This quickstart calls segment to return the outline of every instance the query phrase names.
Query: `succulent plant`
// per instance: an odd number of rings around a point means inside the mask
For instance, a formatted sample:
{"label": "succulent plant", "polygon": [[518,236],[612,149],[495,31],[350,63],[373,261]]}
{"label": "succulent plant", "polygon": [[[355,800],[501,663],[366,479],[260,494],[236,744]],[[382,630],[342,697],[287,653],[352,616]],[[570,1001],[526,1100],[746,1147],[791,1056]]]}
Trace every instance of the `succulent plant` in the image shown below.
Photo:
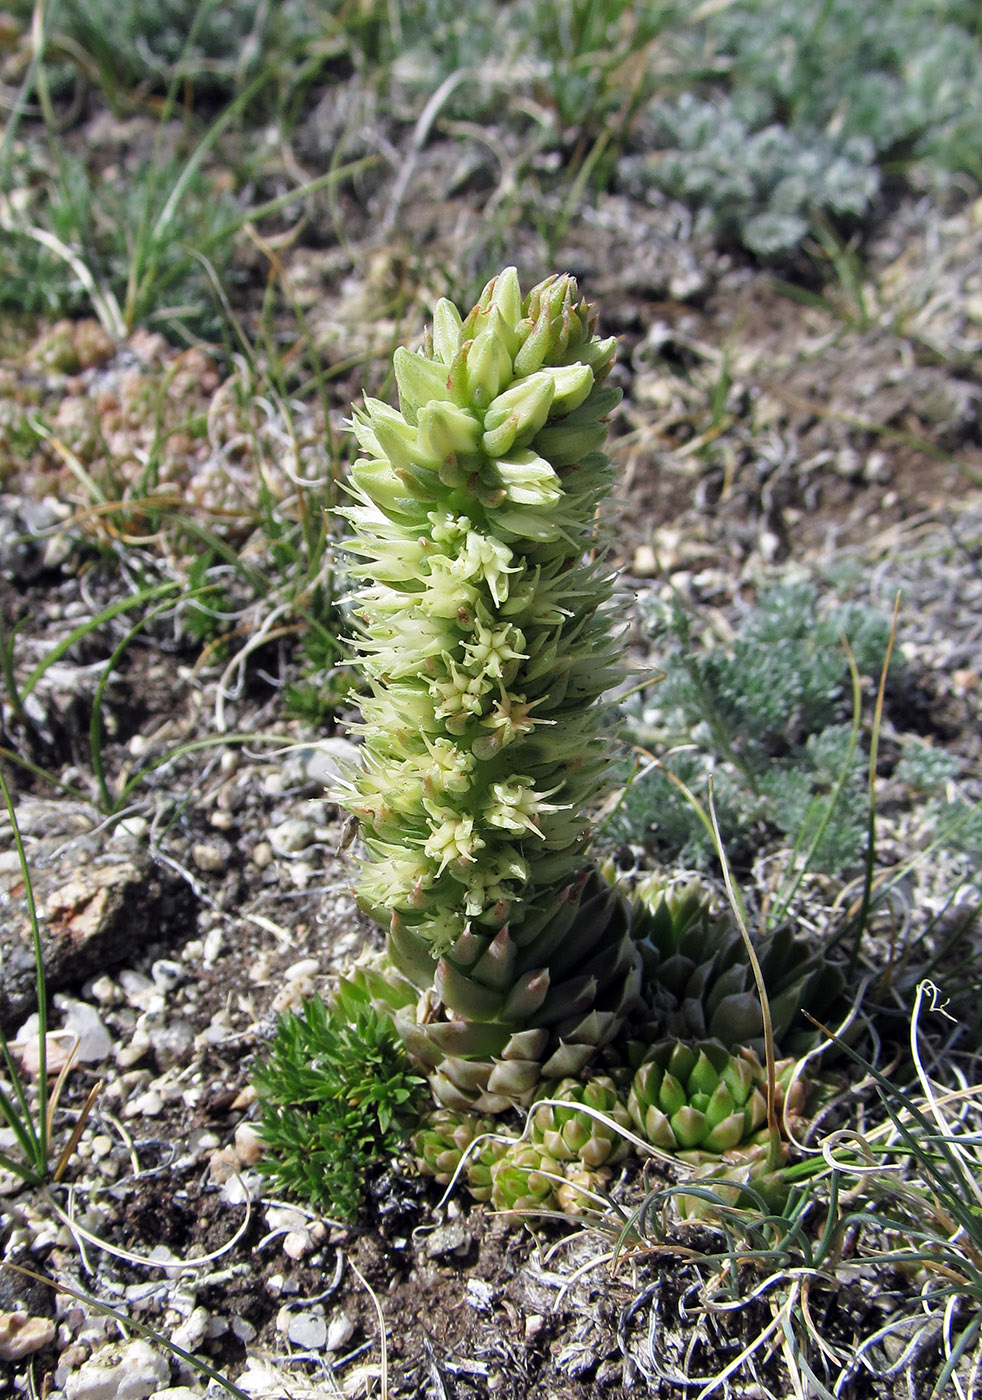
{"label": "succulent plant", "polygon": [[[759,995],[740,931],[727,915],[713,915],[705,888],[695,881],[674,885],[654,875],[638,883],[631,893],[633,930],[642,957],[646,1007],[637,1020],[647,1023],[648,1038],[674,1037],[686,1040],[716,1039],[729,1049],[746,1047],[763,1056],[763,1023]],[[801,1015],[803,1009],[822,1016],[841,994],[845,983],[841,970],[785,925],[759,939],[755,948],[767,990],[775,1040],[781,1054],[801,1054],[816,1042],[816,1032]]]}
{"label": "succulent plant", "polygon": [[611,484],[605,420],[621,395],[604,383],[614,357],[614,341],[594,335],[595,317],[569,276],[547,278],[523,298],[513,267],[492,280],[465,319],[445,299],[436,306],[432,332],[419,352],[398,349],[393,360],[400,408],[369,398],[352,425],[363,453],[350,472],[350,574],[361,581],[351,604],[357,651],[369,691],[362,702],[363,765],[347,775],[339,798],[360,823],[365,853],[356,889],[361,905],[388,929],[385,957],[375,969],[375,991],[392,1011],[410,1054],[429,1072],[435,1099],[444,1106],[491,1113],[531,1102],[540,1078],[577,1074],[618,1031],[639,997],[640,963],[625,902],[585,863],[591,811],[607,780],[610,753],[603,733],[604,693],[619,675],[620,638],[610,604],[613,585],[596,510]]}
{"label": "succulent plant", "polygon": [[551,1156],[540,1146],[520,1141],[493,1165],[490,1201],[494,1209],[518,1212],[544,1212],[557,1208],[556,1191],[564,1182],[563,1165]]}
{"label": "succulent plant", "polygon": [[493,1165],[509,1151],[509,1144],[501,1134],[500,1125],[493,1120],[451,1109],[437,1108],[426,1119],[413,1138],[413,1148],[419,1169],[445,1186],[452,1180],[466,1154],[465,1179],[472,1196],[479,1201],[489,1200]]}
{"label": "succulent plant", "polygon": [[[692,1043],[667,1040],[651,1048],[633,1078],[627,1100],[628,1111],[640,1134],[653,1145],[698,1165],[729,1152],[761,1143],[766,1136],[766,1070],[752,1050],[745,1048],[733,1054],[717,1042],[707,1041]],[[794,1061],[786,1060],[777,1063],[778,1112],[801,1112],[806,1091],[800,1081],[794,1081],[789,1102],[784,1105],[784,1095],[789,1089]]]}
{"label": "succulent plant", "polygon": [[533,1110],[531,1136],[533,1144],[539,1144],[549,1156],[560,1162],[578,1162],[589,1171],[618,1162],[629,1153],[629,1143],[616,1128],[583,1111],[582,1106],[601,1112],[615,1124],[630,1131],[631,1119],[612,1079],[605,1076],[597,1076],[584,1083],[568,1078],[554,1086],[545,1082],[541,1096],[564,1103],[542,1103]]}
{"label": "succulent plant", "polygon": [[786,1142],[780,1142],[775,1152],[769,1144],[757,1143],[717,1156],[706,1156],[692,1163],[696,1169],[690,1182],[697,1190],[691,1193],[683,1189],[673,1193],[674,1204],[679,1216],[686,1219],[713,1220],[719,1218],[719,1207],[759,1209],[758,1198],[763,1200],[767,1210],[780,1214],[785,1208],[792,1184],[784,1170],[790,1150]]}

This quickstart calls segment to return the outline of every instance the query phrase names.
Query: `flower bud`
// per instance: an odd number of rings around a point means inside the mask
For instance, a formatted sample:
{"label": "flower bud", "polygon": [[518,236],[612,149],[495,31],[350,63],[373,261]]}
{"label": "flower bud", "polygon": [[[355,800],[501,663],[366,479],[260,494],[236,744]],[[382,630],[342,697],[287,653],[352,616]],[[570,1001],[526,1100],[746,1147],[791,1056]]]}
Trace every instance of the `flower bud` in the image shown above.
{"label": "flower bud", "polygon": [[460,351],[462,343],[461,325],[462,321],[459,311],[450,300],[441,298],[435,306],[432,335],[434,352],[445,367],[449,368]]}
{"label": "flower bud", "polygon": [[447,369],[442,364],[411,352],[404,347],[398,347],[394,353],[393,364],[400,400],[400,407],[404,415],[412,414],[410,421],[415,422],[416,412],[421,405],[432,401],[449,400],[450,396],[447,380]]}
{"label": "flower bud", "polygon": [[419,410],[417,431],[420,451],[428,454],[438,464],[451,455],[474,453],[479,446],[481,433],[480,425],[473,414],[450,403],[434,402],[426,405]]}
{"label": "flower bud", "polygon": [[478,411],[484,411],[512,377],[512,364],[507,348],[499,335],[491,327],[479,333],[471,343],[467,352],[464,385],[466,397],[471,406]]}
{"label": "flower bud", "polygon": [[555,384],[548,372],[540,372],[517,382],[494,399],[485,413],[482,446],[489,455],[495,457],[504,454],[514,445],[522,448],[546,422],[555,394]]}
{"label": "flower bud", "polygon": [[504,489],[506,499],[515,505],[524,506],[546,507],[560,500],[562,496],[562,486],[549,461],[531,449],[514,449],[508,455],[497,458],[486,471],[486,480]]}

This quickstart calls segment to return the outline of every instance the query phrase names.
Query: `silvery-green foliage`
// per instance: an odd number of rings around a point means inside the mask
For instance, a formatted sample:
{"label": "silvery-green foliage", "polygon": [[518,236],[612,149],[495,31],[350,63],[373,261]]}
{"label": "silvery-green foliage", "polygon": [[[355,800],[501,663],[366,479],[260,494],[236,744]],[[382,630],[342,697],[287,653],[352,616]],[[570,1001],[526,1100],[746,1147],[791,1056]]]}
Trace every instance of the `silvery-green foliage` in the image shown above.
{"label": "silvery-green foliage", "polygon": [[[886,617],[866,607],[824,603],[812,583],[793,579],[768,590],[744,620],[731,646],[707,646],[695,633],[692,619],[680,609],[649,601],[642,609],[656,659],[666,678],[643,699],[628,707],[628,728],[640,743],[665,755],[665,766],[705,803],[711,773],[714,804],[730,859],[751,859],[775,830],[801,850],[808,849],[841,780],[843,788],[813,856],[813,867],[835,872],[860,860],[866,815],[865,752],[857,744],[850,759],[852,702],[849,667],[841,638],[847,638],[860,673],[871,687],[887,655],[890,627]],[[623,840],[649,840],[665,855],[701,864],[715,860],[712,837],[661,770],[651,770],[630,787],[607,835]],[[896,648],[891,663],[895,675],[903,664]]]}
{"label": "silvery-green foliage", "polygon": [[953,171],[982,171],[982,86],[978,81],[982,52],[976,14],[964,5],[932,0],[877,0],[859,6],[846,0],[741,1],[714,7],[702,22],[677,32],[679,60],[693,75],[676,96],[655,95],[641,118],[636,142],[644,153],[628,157],[622,169],[629,187],[653,187],[694,204],[699,220],[766,258],[796,247],[820,214],[846,223],[867,215],[880,186],[880,167],[905,168],[917,161],[920,178],[942,179]]}
{"label": "silvery-green foliage", "polygon": [[629,161],[626,167],[629,185],[654,186],[698,206],[703,221],[742,241],[750,250],[766,257],[796,245],[806,235],[815,216],[824,210],[836,216],[858,217],[866,213],[879,187],[874,145],[866,135],[845,136],[793,130],[773,120],[756,127],[731,96],[707,100],[687,92],[674,101],[655,104],[647,114],[657,152],[655,158]]}

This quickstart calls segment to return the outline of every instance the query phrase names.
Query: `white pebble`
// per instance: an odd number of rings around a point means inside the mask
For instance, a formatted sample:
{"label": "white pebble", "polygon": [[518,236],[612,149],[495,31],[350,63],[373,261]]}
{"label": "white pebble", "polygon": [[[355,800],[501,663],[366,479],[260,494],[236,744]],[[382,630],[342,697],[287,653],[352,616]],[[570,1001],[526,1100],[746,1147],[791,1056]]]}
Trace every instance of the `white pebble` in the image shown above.
{"label": "white pebble", "polygon": [[340,1311],[332,1317],[327,1329],[326,1344],[326,1349],[331,1352],[336,1352],[340,1350],[350,1341],[354,1334],[355,1327],[353,1322],[344,1311]]}
{"label": "white pebble", "polygon": [[154,983],[163,991],[173,990],[183,979],[185,974],[182,965],[173,960],[161,958],[156,960],[151,967],[151,976]]}
{"label": "white pebble", "polygon": [[50,1344],[54,1339],[56,1330],[54,1322],[50,1319],[17,1312],[0,1312],[0,1360],[17,1361]]}
{"label": "white pebble", "polygon": [[222,928],[217,925],[210,929],[204,940],[203,949],[203,962],[206,967],[211,966],[220,954],[224,939]]}
{"label": "white pebble", "polygon": [[79,1042],[75,1058],[81,1063],[98,1063],[109,1055],[113,1047],[112,1039],[95,1008],[83,1002],[66,999],[60,1003],[65,1011],[64,1028],[78,1036]]}
{"label": "white pebble", "polygon": [[253,863],[261,870],[266,868],[271,864],[273,857],[272,846],[266,841],[259,841],[253,848],[251,855]]}
{"label": "white pebble", "polygon": [[269,1206],[265,1213],[266,1224],[271,1231],[280,1230],[303,1229],[306,1225],[307,1217],[297,1209],[287,1206]]}
{"label": "white pebble", "polygon": [[289,868],[290,879],[297,890],[305,890],[315,874],[315,868],[310,861],[302,859],[294,861]]}
{"label": "white pebble", "polygon": [[308,1351],[316,1351],[324,1348],[328,1335],[328,1328],[324,1318],[313,1313],[300,1312],[293,1315],[288,1321],[287,1336],[292,1343]]}
{"label": "white pebble", "polygon": [[138,1116],[151,1117],[158,1116],[163,1110],[163,1101],[159,1092],[153,1088],[127,1103],[124,1109],[124,1117],[133,1118]]}
{"label": "white pebble", "polygon": [[313,1248],[313,1241],[307,1229],[289,1231],[283,1238],[282,1247],[283,1251],[287,1256],[296,1261],[306,1256]]}
{"label": "white pebble", "polygon": [[119,983],[129,1003],[138,1009],[145,1009],[148,1001],[152,998],[156,991],[153,981],[141,973],[129,969],[125,969],[119,973]]}
{"label": "white pebble", "polygon": [[235,1150],[239,1160],[244,1166],[254,1166],[260,1159],[263,1152],[263,1141],[255,1124],[244,1122],[238,1125],[234,1133]]}
{"label": "white pebble", "polygon": [[332,787],[342,772],[343,767],[358,762],[358,748],[349,741],[342,738],[322,740],[306,759],[305,774],[310,781],[321,783],[326,787]]}
{"label": "white pebble", "polygon": [[94,1000],[103,1005],[110,1005],[121,999],[121,991],[115,982],[107,974],[103,974],[94,979],[90,986],[89,991]]}
{"label": "white pebble", "polygon": [[198,1350],[208,1335],[208,1326],[210,1319],[210,1315],[204,1307],[199,1306],[194,1308],[189,1317],[174,1330],[171,1336],[174,1343],[192,1354]]}
{"label": "white pebble", "polygon": [[297,818],[290,818],[270,830],[268,836],[271,847],[277,854],[286,855],[298,852],[308,845],[312,834],[312,826],[310,822]]}
{"label": "white pebble", "polygon": [[210,843],[198,842],[193,845],[191,851],[192,861],[199,870],[206,873],[218,874],[224,872],[226,865],[225,853],[218,847]]}
{"label": "white pebble", "polygon": [[67,1400],[147,1400],[158,1393],[169,1378],[169,1365],[145,1342],[136,1339],[128,1344],[110,1360],[99,1362],[99,1352],[66,1379],[65,1390]]}
{"label": "white pebble", "polygon": [[307,982],[320,972],[320,963],[318,959],[312,958],[307,958],[298,961],[288,967],[283,974],[286,983]]}

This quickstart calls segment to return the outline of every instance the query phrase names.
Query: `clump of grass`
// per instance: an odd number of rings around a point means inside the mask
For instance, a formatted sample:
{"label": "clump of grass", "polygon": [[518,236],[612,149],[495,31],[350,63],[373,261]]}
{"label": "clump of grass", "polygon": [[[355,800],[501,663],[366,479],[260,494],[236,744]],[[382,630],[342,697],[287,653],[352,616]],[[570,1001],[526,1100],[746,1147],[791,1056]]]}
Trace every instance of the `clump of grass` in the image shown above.
{"label": "clump of grass", "polygon": [[49,1086],[47,1060],[48,1003],[41,937],[30,869],[24,849],[12,799],[0,766],[0,795],[10,827],[23,881],[35,968],[35,983],[38,1011],[38,1060],[36,1101],[18,1068],[6,1036],[0,1031],[0,1120],[12,1135],[15,1145],[11,1152],[0,1150],[0,1164],[27,1186],[35,1187],[60,1180],[74,1152],[101,1086],[97,1083],[87,1098],[70,1134],[56,1157],[52,1156],[55,1117],[61,1093],[73,1063],[74,1051],[69,1055],[53,1087]]}
{"label": "clump of grass", "polygon": [[319,1204],[338,1217],[349,1220],[357,1215],[368,1178],[400,1153],[416,1125],[423,1079],[411,1072],[408,1056],[390,1020],[365,1003],[356,1010],[337,1012],[317,996],[305,1003],[301,1014],[288,1012],[279,1017],[271,1043],[253,1073],[259,1103],[261,1133],[269,1151],[259,1167],[278,1188]]}
{"label": "clump of grass", "polygon": [[31,197],[15,217],[4,218],[4,247],[0,255],[0,307],[56,316],[76,315],[102,304],[118,310],[118,323],[106,327],[112,334],[130,330],[137,325],[153,325],[180,339],[216,337],[222,330],[207,272],[192,250],[206,250],[215,275],[226,280],[231,274],[232,240],[224,235],[240,213],[234,200],[201,170],[191,170],[178,158],[149,161],[111,182],[80,157],[60,153],[53,175],[38,170],[25,183],[25,170],[8,171],[5,185],[31,189]]}

